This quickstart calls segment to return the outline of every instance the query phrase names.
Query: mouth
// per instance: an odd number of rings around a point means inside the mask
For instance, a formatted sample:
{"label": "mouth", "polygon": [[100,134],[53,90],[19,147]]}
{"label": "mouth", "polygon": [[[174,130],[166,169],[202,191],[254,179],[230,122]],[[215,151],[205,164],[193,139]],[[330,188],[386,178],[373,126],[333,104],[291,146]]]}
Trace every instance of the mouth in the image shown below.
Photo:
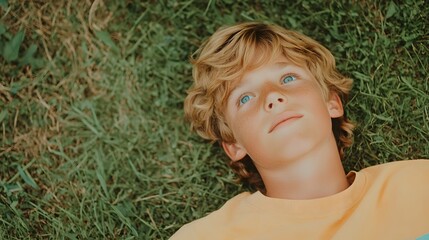
{"label": "mouth", "polygon": [[300,118],[304,116],[302,114],[290,113],[286,112],[278,116],[275,120],[271,126],[268,133],[270,133],[274,131],[275,129],[281,125],[283,125],[288,123],[292,121]]}

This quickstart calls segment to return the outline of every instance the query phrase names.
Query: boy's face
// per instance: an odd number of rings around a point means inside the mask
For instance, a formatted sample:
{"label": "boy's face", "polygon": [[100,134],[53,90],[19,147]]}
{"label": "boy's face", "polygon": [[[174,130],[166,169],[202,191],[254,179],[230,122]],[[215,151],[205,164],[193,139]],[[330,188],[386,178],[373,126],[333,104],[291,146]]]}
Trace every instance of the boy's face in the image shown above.
{"label": "boy's face", "polygon": [[340,117],[343,113],[341,101],[335,93],[326,100],[313,75],[305,68],[293,64],[284,57],[280,57],[256,69],[247,72],[229,96],[225,111],[226,120],[233,132],[237,143],[223,143],[224,149],[232,160],[239,160],[248,154],[254,162],[257,168],[274,168],[282,164],[307,156],[322,143],[330,138],[334,138],[332,131],[331,118]]}

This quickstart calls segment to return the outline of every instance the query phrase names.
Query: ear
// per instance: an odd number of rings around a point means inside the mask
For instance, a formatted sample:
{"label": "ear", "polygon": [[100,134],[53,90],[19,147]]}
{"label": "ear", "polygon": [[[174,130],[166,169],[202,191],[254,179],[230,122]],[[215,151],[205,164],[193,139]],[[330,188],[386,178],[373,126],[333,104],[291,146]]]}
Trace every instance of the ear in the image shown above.
{"label": "ear", "polygon": [[222,142],[222,146],[224,150],[229,157],[232,161],[237,161],[242,159],[247,155],[247,151],[245,150],[243,146],[237,143],[230,143]]}
{"label": "ear", "polygon": [[344,111],[341,99],[340,98],[337,93],[331,93],[329,99],[327,103],[328,110],[331,117],[332,118],[337,118],[343,116],[344,112]]}

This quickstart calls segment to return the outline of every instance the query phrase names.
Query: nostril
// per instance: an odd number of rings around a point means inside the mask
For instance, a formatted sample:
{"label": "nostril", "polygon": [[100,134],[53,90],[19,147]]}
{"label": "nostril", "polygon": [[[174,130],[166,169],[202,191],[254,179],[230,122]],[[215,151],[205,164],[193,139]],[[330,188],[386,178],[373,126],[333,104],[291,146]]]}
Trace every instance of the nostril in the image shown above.
{"label": "nostril", "polygon": [[282,98],[278,98],[278,102],[283,102],[285,100]]}
{"label": "nostril", "polygon": [[269,103],[268,107],[271,109],[273,105],[272,103]]}

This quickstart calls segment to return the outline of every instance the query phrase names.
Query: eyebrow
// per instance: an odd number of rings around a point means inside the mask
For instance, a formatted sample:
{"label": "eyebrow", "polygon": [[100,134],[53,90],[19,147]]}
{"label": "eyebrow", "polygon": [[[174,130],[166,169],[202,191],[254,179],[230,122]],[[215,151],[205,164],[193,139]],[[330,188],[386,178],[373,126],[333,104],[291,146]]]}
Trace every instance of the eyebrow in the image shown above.
{"label": "eyebrow", "polygon": [[273,65],[280,65],[278,66],[285,67],[291,65],[290,62],[289,62],[281,61],[283,62],[278,62]]}

